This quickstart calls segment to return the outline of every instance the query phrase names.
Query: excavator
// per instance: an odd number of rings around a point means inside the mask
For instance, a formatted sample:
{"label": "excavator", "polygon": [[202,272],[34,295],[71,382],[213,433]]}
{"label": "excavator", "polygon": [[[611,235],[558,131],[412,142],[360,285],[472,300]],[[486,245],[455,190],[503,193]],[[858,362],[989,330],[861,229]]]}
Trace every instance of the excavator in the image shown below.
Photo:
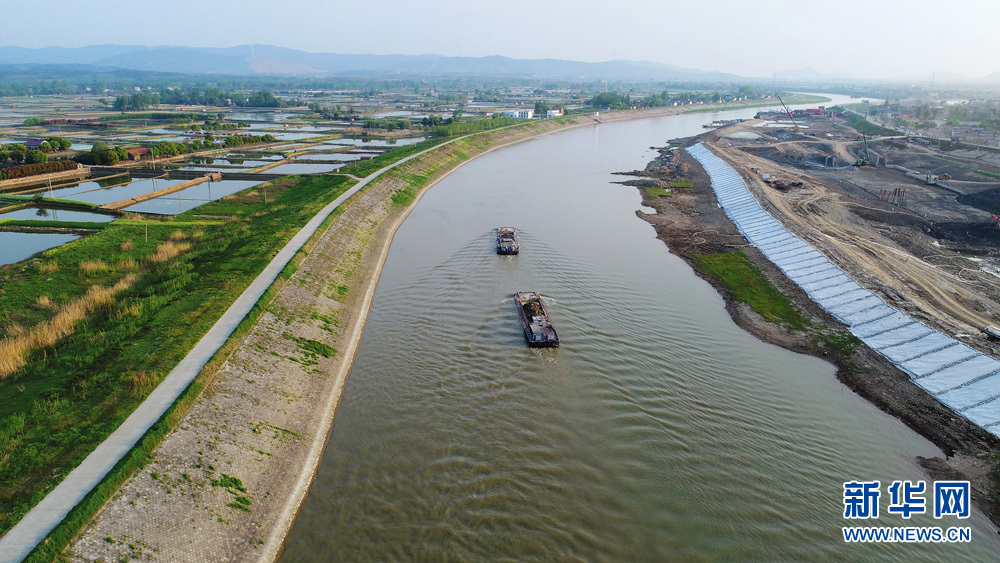
{"label": "excavator", "polygon": [[863,154],[859,157],[854,166],[859,167],[864,167],[872,165],[871,158],[867,142],[867,138],[863,131],[861,132],[862,136],[864,145],[864,150]]}

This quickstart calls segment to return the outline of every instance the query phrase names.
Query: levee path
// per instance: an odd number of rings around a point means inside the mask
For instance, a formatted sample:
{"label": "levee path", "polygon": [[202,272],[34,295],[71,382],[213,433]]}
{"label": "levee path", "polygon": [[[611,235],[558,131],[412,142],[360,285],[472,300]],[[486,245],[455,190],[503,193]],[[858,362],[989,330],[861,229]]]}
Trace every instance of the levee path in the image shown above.
{"label": "levee path", "polygon": [[442,146],[438,145],[400,160],[371,174],[325,207],[304,226],[281,250],[222,316],[125,422],[102,443],[40,502],[0,539],[0,562],[7,563],[23,560],[136,444],[151,426],[165,413],[225,342],[293,257],[314,234],[333,211],[371,182],[389,170]]}

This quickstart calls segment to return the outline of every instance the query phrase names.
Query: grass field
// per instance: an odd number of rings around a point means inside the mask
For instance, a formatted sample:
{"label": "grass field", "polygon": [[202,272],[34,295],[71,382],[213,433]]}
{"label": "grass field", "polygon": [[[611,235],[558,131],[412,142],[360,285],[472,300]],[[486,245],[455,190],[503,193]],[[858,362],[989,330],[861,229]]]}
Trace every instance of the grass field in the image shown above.
{"label": "grass field", "polygon": [[756,312],[767,320],[785,325],[791,330],[801,330],[810,323],[792,304],[788,298],[769,282],[757,266],[750,262],[741,251],[701,255],[691,255],[690,258],[701,272],[716,279],[731,291],[733,298],[748,305]]}
{"label": "grass field", "polygon": [[7,530],[107,435],[115,429],[201,337],[278,251],[320,208],[343,192],[353,183],[341,175],[282,179],[267,186],[267,205],[261,191],[254,187],[165,221],[121,220],[90,236],[45,252],[38,258],[0,268],[0,278],[5,279],[0,297],[0,453],[0,534]]}
{"label": "grass field", "polygon": [[349,174],[359,177],[365,177],[375,172],[380,169],[406,157],[417,153],[442,143],[448,140],[435,138],[416,143],[395,148],[373,158],[368,160],[356,161],[346,165],[338,170],[338,173]]}
{"label": "grass field", "polygon": [[[775,98],[770,100],[757,100],[740,103],[731,102],[727,103],[722,106],[685,110],[685,113],[694,113],[713,112],[723,110],[769,106],[780,106],[779,99]],[[819,104],[831,101],[831,98],[806,94],[795,93],[788,96],[783,96],[782,99],[786,105],[809,104]]]}

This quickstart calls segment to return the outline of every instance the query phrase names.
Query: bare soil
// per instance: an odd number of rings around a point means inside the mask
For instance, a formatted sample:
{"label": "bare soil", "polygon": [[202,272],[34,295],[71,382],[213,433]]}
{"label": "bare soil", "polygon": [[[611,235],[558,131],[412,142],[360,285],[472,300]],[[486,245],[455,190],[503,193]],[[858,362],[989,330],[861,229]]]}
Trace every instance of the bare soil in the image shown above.
{"label": "bare soil", "polygon": [[[927,321],[949,320],[930,324],[939,328],[961,326],[971,331],[970,323],[980,321],[971,302],[984,298],[940,289],[942,279],[924,272],[935,268],[911,265],[921,261],[894,244],[870,241],[871,236],[880,235],[879,230],[853,212],[858,204],[834,188],[828,187],[796,170],[775,167],[773,163],[745,153],[732,145],[722,148],[718,131],[686,142],[710,142],[744,176],[758,200],[796,234],[817,247],[867,288],[876,290],[887,302]],[[761,339],[789,349],[828,360],[836,366],[838,379],[863,397],[933,442],[945,452],[945,458],[918,459],[933,479],[957,476],[971,480],[977,505],[995,524],[1000,525],[1000,499],[993,476],[1000,440],[958,416],[911,382],[907,375],[862,343],[849,355],[825,345],[812,329],[792,332],[784,326],[766,320],[743,303],[734,300],[729,290],[712,277],[705,277],[724,297],[727,309],[737,324]],[[673,189],[670,197],[643,197],[643,204],[656,209],[656,214],[637,213],[651,224],[670,250],[694,266],[690,256],[730,251],[738,247],[810,321],[812,326],[844,331],[845,326],[823,310],[754,247],[750,246],[719,206],[708,177],[698,162],[682,150],[664,151],[640,175],[666,184],[683,178],[695,184],[691,189]],[[786,192],[774,189],[758,179],[761,168],[778,176],[803,182],[803,187]],[[926,302],[937,304],[933,314],[918,314]],[[884,217],[895,217],[892,209],[879,210]],[[941,311],[964,312],[958,319]],[[944,275],[950,289],[958,283]],[[881,260],[885,266],[875,268]]]}

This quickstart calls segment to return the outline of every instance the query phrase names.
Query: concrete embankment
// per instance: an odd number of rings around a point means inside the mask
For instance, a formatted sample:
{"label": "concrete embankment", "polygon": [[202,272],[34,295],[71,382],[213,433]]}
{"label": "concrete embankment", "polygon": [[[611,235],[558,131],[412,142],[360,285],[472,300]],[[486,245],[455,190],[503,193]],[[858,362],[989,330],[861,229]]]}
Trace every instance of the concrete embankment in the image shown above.
{"label": "concrete embankment", "polygon": [[979,352],[947,335],[941,333],[885,304],[877,295],[862,287],[819,252],[789,232],[776,220],[763,210],[748,190],[742,179],[730,166],[699,144],[688,149],[689,153],[701,162],[711,178],[713,188],[722,207],[743,235],[820,306],[848,326],[852,333],[911,377],[914,383],[950,409],[995,436],[1000,436],[1000,361]]}

